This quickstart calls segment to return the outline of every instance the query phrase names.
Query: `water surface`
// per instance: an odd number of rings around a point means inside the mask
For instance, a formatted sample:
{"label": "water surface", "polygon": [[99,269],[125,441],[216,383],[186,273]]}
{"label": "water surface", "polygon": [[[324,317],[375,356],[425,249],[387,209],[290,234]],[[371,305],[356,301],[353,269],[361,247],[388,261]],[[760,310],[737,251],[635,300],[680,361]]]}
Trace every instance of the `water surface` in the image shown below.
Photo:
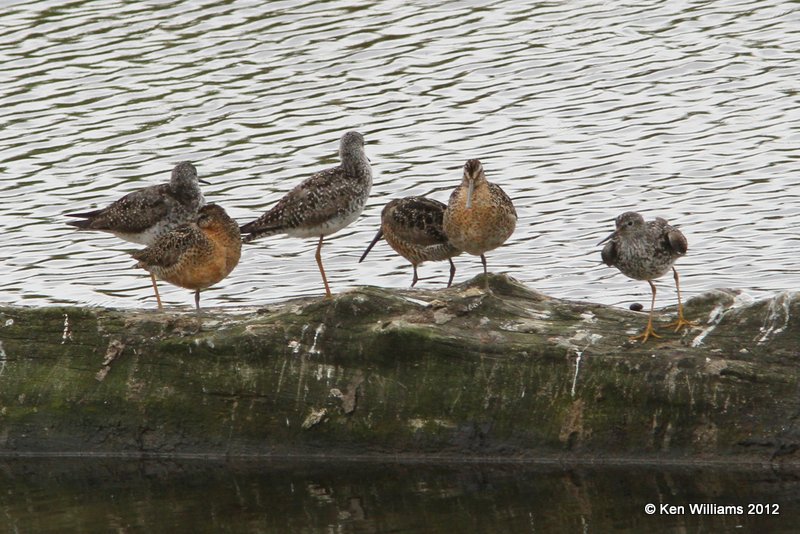
{"label": "water surface", "polygon": [[[194,462],[53,459],[0,461],[0,529],[4,532],[130,532],[333,533],[422,532],[427,533],[477,532],[501,534],[567,532],[796,532],[800,487],[794,475],[757,471],[719,471],[707,468],[673,469],[562,468],[524,465],[451,464],[447,465],[344,463],[338,460],[300,465],[277,461],[265,464],[229,464]],[[690,513],[689,503],[744,508],[744,514]],[[779,515],[747,514],[750,503],[770,504],[770,510]],[[661,513],[661,504],[683,508],[683,513]],[[644,506],[655,503],[659,511],[648,516]]]}
{"label": "water surface", "polygon": [[[376,176],[372,195],[361,220],[331,238],[323,251],[329,277],[335,292],[363,283],[405,288],[411,281],[411,267],[382,243],[362,265],[356,261],[378,227],[381,207],[392,197],[424,194],[446,202],[467,158],[481,158],[489,176],[513,198],[520,216],[517,231],[505,246],[488,254],[489,266],[550,295],[622,305],[649,298],[649,287],[600,264],[598,243],[612,228],[615,215],[634,208],[649,217],[662,216],[681,227],[691,243],[689,255],[678,263],[687,297],[715,287],[740,287],[755,297],[798,287],[800,96],[800,4],[786,1],[700,1],[442,2],[432,9],[429,2],[259,2],[250,0],[160,1],[44,1],[5,2],[0,18],[0,245],[4,255],[0,279],[0,302],[32,305],[69,304],[152,308],[150,280],[135,268],[127,253],[136,247],[110,236],[77,232],[65,225],[64,212],[104,205],[137,188],[166,180],[176,161],[191,159],[211,185],[204,187],[208,200],[220,203],[242,224],[260,215],[303,178],[335,163],[338,137],[353,127],[365,133]],[[273,236],[246,247],[239,268],[203,298],[208,306],[259,304],[323,292],[311,241]],[[421,266],[421,286],[444,287],[449,266],[443,263]],[[477,257],[457,258],[457,282],[481,272]],[[189,291],[171,287],[162,289],[168,305],[192,306]],[[671,278],[659,283],[659,304],[675,303]]]}

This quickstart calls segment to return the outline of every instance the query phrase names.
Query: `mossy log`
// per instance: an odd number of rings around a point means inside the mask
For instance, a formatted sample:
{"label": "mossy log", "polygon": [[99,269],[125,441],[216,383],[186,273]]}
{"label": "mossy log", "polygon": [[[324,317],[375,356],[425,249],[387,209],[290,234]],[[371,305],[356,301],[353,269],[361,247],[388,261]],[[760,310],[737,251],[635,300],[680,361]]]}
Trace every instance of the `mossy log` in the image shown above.
{"label": "mossy log", "polygon": [[[797,462],[799,441],[800,301],[796,292],[750,303],[732,290],[713,291],[686,302],[686,316],[700,325],[680,335],[660,329],[664,337],[642,344],[628,339],[645,325],[646,314],[597,304],[572,302],[544,296],[503,275],[490,275],[491,293],[483,292],[483,276],[445,291],[403,290],[362,287],[325,299],[299,299],[263,308],[206,311],[200,332],[192,312],[75,308],[0,307],[0,454],[48,454],[204,456],[307,456],[482,459],[613,462]],[[658,324],[674,318],[674,308],[657,312]]]}

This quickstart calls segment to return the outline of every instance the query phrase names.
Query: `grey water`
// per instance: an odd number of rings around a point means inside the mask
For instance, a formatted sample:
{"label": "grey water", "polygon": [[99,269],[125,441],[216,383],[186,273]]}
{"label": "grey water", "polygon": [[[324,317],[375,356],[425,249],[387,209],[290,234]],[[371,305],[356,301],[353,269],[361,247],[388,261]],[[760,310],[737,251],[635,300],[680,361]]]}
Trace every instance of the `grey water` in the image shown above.
{"label": "grey water", "polygon": [[64,459],[40,460],[0,460],[0,532],[50,532],[93,533],[97,532],[248,533],[441,533],[464,532],[504,534],[570,532],[584,533],[629,532],[796,532],[800,511],[800,483],[796,476],[772,472],[717,470],[703,467],[662,469],[576,468],[514,465],[446,464],[442,465],[349,463],[332,460],[317,464],[284,462],[236,463]]}
{"label": "grey water", "polygon": [[[600,264],[598,242],[613,229],[613,217],[628,209],[666,218],[688,235],[690,253],[677,264],[687,298],[717,287],[738,287],[754,298],[798,288],[800,95],[800,4],[788,1],[492,1],[299,1],[203,0],[4,1],[0,25],[0,303],[153,308],[150,283],[127,254],[136,247],[111,236],[77,231],[65,225],[65,212],[102,206],[139,187],[165,181],[176,161],[191,159],[209,185],[203,187],[208,200],[222,204],[241,224],[259,216],[302,179],[336,163],[338,139],[346,129],[363,131],[376,177],[372,195],[360,220],[329,239],[322,253],[334,292],[362,284],[408,287],[411,267],[383,243],[360,265],[357,260],[379,225],[381,207],[392,197],[423,194],[446,202],[467,158],[481,158],[489,177],[512,197],[519,215],[517,230],[504,247],[488,253],[489,266],[552,296],[620,305],[647,300],[650,288]],[[203,296],[206,306],[258,305],[297,296],[323,294],[312,241],[275,236],[246,247],[238,269]],[[443,289],[447,279],[447,263],[423,264],[419,286]],[[478,258],[457,257],[457,283],[482,272]],[[163,285],[166,304],[191,309],[191,292]],[[675,304],[671,277],[659,282],[658,305]]]}

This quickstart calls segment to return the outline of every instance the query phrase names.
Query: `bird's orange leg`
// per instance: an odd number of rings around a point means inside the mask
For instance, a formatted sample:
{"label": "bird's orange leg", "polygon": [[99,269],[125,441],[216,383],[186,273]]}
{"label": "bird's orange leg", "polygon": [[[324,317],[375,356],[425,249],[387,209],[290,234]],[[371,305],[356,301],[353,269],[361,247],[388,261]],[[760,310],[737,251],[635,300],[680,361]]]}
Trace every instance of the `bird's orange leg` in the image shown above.
{"label": "bird's orange leg", "polygon": [[327,279],[322,262],[321,253],[324,235],[323,237],[321,234],[315,256],[317,264],[321,274],[325,289],[326,293],[326,298],[332,298],[332,293],[331,293]]}

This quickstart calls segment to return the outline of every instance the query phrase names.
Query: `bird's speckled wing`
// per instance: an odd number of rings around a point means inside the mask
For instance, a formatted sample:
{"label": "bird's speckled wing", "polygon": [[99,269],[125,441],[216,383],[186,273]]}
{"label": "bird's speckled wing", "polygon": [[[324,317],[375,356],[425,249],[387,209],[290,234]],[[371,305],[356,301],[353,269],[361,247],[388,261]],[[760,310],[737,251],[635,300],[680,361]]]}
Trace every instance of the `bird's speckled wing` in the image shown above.
{"label": "bird's speckled wing", "polygon": [[271,209],[259,218],[240,227],[242,233],[261,236],[278,233],[301,226],[314,226],[324,223],[342,212],[354,194],[350,182],[344,179],[344,171],[342,167],[335,167],[318,172],[291,190]]}
{"label": "bird's speckled wing", "polygon": [[448,241],[442,227],[444,213],[446,205],[438,201],[422,197],[408,197],[399,200],[393,207],[395,209],[388,210],[386,224],[391,225],[393,234],[404,241],[422,246],[426,246],[444,243]]}
{"label": "bird's speckled wing", "polygon": [[513,203],[509,196],[504,192],[500,186],[494,183],[489,182],[488,184],[492,197],[500,199],[499,205],[504,209],[508,210],[513,214],[515,218],[518,218],[515,207],[514,208]]}
{"label": "bird's speckled wing", "polygon": [[611,239],[604,247],[601,252],[602,261],[608,266],[614,266],[618,258],[618,254],[617,243],[615,239]]}
{"label": "bird's speckled wing", "polygon": [[169,188],[165,183],[129,193],[103,209],[85,213],[66,214],[75,217],[83,217],[89,220],[69,223],[74,226],[86,229],[111,231],[122,233],[137,233],[142,232],[155,225],[165,217],[169,209],[167,198],[169,194]]}
{"label": "bird's speckled wing", "polygon": [[192,247],[196,247],[200,244],[207,244],[208,248],[212,248],[208,239],[195,223],[188,223],[180,226],[158,238],[153,245],[132,254],[133,258],[139,261],[137,266],[148,270],[149,267],[169,268],[180,262],[183,255]]}

